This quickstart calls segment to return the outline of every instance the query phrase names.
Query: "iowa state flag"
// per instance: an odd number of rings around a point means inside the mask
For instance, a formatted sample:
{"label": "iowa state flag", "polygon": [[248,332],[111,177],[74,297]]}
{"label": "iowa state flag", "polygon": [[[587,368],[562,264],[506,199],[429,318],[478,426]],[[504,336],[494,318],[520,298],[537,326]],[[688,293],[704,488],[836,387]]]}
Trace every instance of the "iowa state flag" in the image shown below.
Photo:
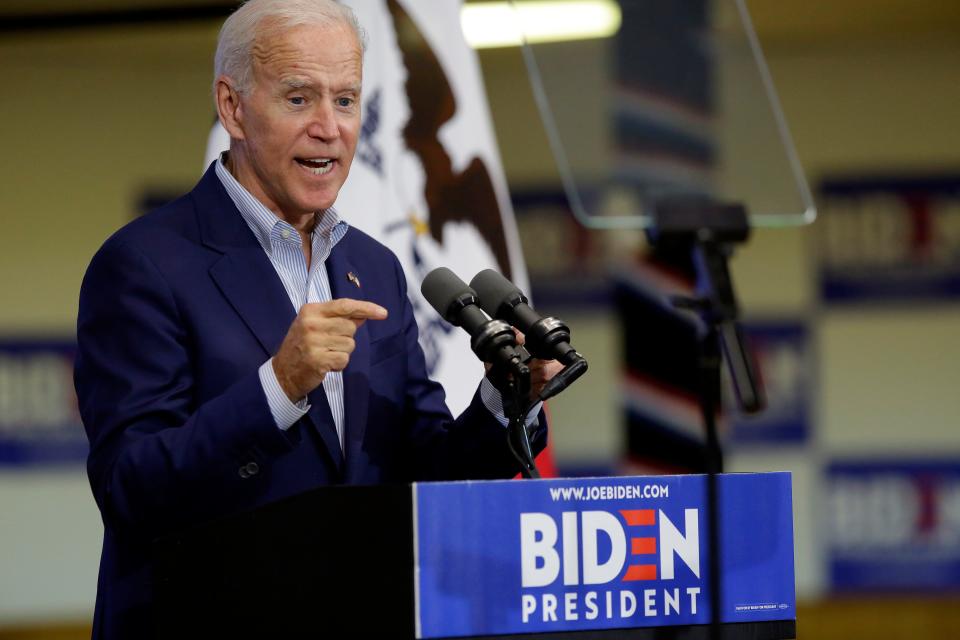
{"label": "iowa state flag", "polygon": [[[342,218],[387,245],[398,256],[407,276],[409,294],[421,332],[420,338],[431,377],[444,385],[450,410],[457,416],[468,405],[484,372],[482,365],[471,352],[467,336],[441,319],[420,294],[420,282],[434,267],[447,266],[467,282],[481,269],[496,268],[524,290],[530,289],[476,53],[465,42],[460,25],[460,0],[351,0],[344,3],[351,6],[369,36],[363,71],[362,130],[350,175],[335,204]],[[216,124],[210,136],[205,167],[230,144],[226,132]],[[540,456],[543,475],[551,475],[552,463]]]}

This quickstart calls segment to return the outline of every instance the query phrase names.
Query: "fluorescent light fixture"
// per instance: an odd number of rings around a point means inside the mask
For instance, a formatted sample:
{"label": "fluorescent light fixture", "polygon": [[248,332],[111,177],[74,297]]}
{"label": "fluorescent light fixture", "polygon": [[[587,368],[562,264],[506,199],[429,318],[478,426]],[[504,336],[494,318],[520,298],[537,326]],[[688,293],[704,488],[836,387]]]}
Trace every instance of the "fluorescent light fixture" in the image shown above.
{"label": "fluorescent light fixture", "polygon": [[619,5],[615,0],[518,0],[514,2],[484,2],[465,4],[461,10],[461,24],[467,42],[475,49],[514,46],[522,45],[525,36],[527,43],[537,43],[610,37],[620,29],[621,13]]}

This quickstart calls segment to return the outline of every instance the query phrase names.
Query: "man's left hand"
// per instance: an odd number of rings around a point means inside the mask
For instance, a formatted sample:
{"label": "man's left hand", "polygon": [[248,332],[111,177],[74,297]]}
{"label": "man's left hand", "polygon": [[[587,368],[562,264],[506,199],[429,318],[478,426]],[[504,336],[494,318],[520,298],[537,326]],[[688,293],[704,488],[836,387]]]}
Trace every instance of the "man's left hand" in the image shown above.
{"label": "man's left hand", "polygon": [[547,383],[563,369],[563,365],[559,362],[555,360],[542,360],[535,358],[529,361],[528,366],[530,370],[531,380],[530,403],[536,402],[539,398],[539,395]]}
{"label": "man's left hand", "polygon": [[[527,400],[532,404],[538,401],[540,393],[548,382],[563,369],[563,365],[555,360],[544,360],[533,358],[527,363],[530,370],[530,393]],[[524,334],[514,328],[517,340],[517,344],[521,346],[525,343],[525,338]],[[489,363],[485,363],[485,370],[488,374],[492,367]]]}

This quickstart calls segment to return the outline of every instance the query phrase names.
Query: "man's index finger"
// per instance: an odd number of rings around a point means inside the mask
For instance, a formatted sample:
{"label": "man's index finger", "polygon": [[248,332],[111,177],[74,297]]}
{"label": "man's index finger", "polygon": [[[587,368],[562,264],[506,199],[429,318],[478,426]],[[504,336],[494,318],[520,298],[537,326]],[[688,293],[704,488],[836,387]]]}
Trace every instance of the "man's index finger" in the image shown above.
{"label": "man's index finger", "polygon": [[358,320],[379,320],[386,319],[388,313],[386,309],[381,306],[371,302],[346,298],[332,300],[329,309],[330,315]]}

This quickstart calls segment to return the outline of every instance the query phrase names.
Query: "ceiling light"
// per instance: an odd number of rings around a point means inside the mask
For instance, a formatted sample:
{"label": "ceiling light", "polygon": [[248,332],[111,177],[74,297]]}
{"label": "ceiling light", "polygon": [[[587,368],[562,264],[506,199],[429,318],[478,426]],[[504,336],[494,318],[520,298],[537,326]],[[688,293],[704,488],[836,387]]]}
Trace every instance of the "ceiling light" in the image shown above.
{"label": "ceiling light", "polygon": [[612,36],[618,31],[621,23],[620,5],[614,0],[544,0],[522,1],[511,2],[485,2],[466,4],[461,9],[461,24],[467,42],[475,49],[522,45],[525,36],[527,42],[534,43],[600,38]]}

